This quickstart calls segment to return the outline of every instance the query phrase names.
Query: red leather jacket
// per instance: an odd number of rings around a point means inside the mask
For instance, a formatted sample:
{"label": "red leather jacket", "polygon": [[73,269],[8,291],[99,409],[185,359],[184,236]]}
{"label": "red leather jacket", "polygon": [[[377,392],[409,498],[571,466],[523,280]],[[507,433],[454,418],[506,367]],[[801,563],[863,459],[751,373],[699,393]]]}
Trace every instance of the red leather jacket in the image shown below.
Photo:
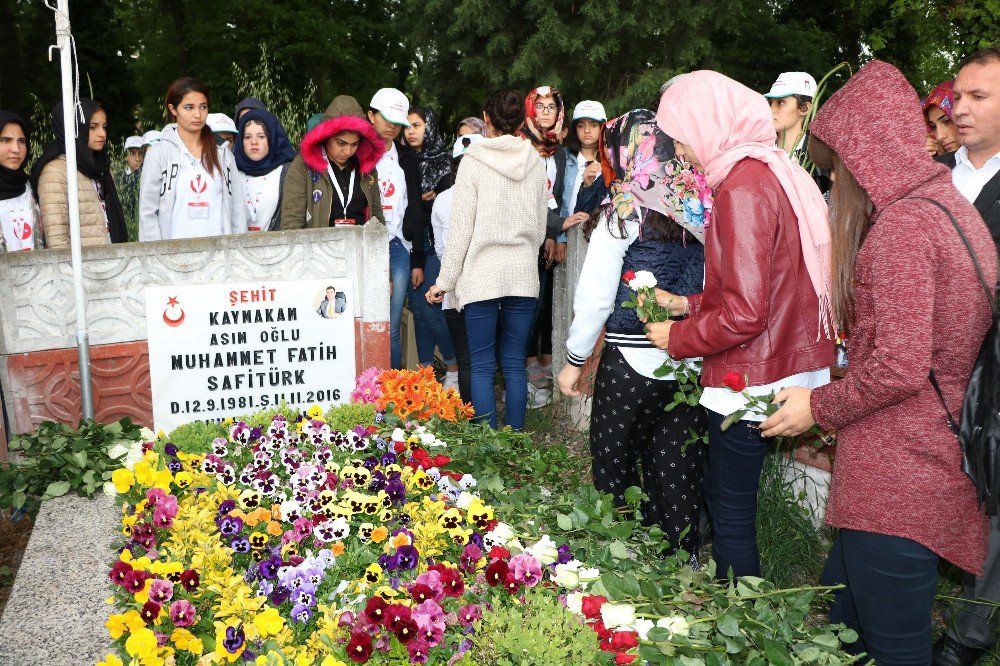
{"label": "red leather jacket", "polygon": [[802,259],[800,238],[796,217],[780,183],[764,163],[748,158],[738,163],[715,191],[713,218],[707,229],[705,243],[705,290],[689,298],[690,316],[672,325],[667,352],[676,359],[704,356],[701,380],[704,386],[719,387],[727,373],[734,371],[746,376],[749,385],[768,384],[797,373],[828,367],[834,359],[834,343],[819,333],[820,307]]}

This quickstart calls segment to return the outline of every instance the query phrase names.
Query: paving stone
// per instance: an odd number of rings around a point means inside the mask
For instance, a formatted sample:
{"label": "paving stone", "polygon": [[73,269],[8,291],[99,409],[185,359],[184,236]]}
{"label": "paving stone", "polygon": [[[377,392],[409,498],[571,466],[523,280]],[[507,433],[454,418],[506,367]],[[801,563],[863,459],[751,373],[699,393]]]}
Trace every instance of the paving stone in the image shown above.
{"label": "paving stone", "polygon": [[110,649],[110,638],[105,628],[105,622],[113,608],[104,601],[112,593],[106,570],[112,554],[110,547],[116,537],[118,512],[111,496],[99,495],[92,500],[70,495],[45,502],[41,508],[8,602],[0,621],[0,663],[4,666],[76,666],[100,662]]}

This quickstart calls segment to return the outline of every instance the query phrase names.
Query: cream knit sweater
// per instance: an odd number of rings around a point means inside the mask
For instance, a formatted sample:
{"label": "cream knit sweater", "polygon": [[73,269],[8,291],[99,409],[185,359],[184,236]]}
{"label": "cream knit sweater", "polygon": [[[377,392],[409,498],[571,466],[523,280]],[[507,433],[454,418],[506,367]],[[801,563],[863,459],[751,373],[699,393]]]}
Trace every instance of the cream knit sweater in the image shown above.
{"label": "cream knit sweater", "polygon": [[453,292],[458,310],[470,303],[508,296],[537,297],[539,289],[538,268],[538,251],[545,239],[547,216],[547,177],[544,164],[530,142],[519,137],[506,135],[474,143],[466,153],[457,174],[446,250],[436,285],[445,292]]}

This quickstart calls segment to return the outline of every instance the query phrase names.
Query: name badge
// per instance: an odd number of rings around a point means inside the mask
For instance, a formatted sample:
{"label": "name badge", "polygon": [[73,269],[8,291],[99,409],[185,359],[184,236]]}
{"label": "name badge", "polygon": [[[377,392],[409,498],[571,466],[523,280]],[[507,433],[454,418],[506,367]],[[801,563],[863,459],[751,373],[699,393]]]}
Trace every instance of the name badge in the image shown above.
{"label": "name badge", "polygon": [[262,229],[261,228],[260,226],[252,226],[248,225],[248,231],[253,232],[258,232]]}
{"label": "name badge", "polygon": [[190,202],[188,205],[188,219],[193,220],[201,220],[209,218],[209,202]]}
{"label": "name badge", "polygon": [[342,218],[338,219],[334,219],[332,223],[336,226],[345,225],[355,225],[355,220],[348,218]]}

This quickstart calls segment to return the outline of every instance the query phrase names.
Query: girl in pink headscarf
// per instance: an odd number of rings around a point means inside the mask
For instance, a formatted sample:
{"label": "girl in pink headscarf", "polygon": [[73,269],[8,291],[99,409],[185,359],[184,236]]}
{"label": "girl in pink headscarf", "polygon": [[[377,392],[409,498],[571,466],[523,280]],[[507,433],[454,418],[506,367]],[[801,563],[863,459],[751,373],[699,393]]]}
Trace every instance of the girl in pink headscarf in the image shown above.
{"label": "girl in pink headscarf", "polygon": [[703,172],[715,193],[713,217],[705,233],[705,287],[702,293],[684,297],[658,291],[658,301],[683,320],[647,325],[647,337],[676,359],[704,356],[702,405],[708,410],[709,458],[704,490],[714,532],[714,553],[720,577],[760,574],[755,528],[756,498],[762,464],[769,445],[756,426],[763,418],[752,413],[723,432],[720,427],[726,416],[747,406],[744,392],[761,397],[790,386],[817,387],[828,383],[834,348],[831,339],[829,233],[826,204],[810,176],[775,145],[777,132],[765,97],[716,72],[698,71],[681,77],[663,93],[657,115],[657,125],[677,142],[678,154]]}

